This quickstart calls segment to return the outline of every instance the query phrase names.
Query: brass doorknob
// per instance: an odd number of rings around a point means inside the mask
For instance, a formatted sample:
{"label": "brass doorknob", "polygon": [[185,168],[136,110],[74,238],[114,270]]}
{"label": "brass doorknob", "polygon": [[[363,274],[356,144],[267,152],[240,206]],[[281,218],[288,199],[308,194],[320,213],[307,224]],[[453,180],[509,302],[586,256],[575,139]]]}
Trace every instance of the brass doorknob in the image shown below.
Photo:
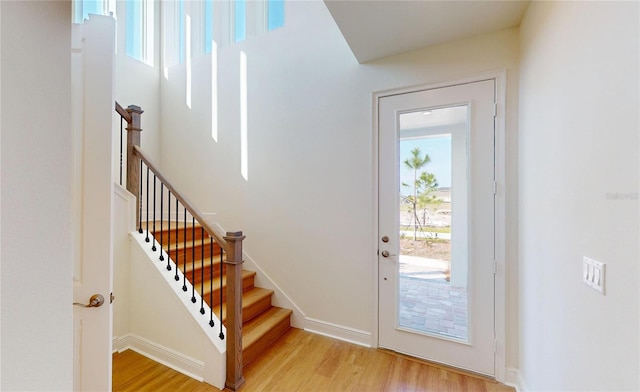
{"label": "brass doorknob", "polygon": [[389,251],[385,250],[383,251],[381,252],[383,253],[381,253],[384,258],[385,256],[385,258],[390,256],[390,255]]}
{"label": "brass doorknob", "polygon": [[97,307],[103,306],[102,305],[104,304],[105,300],[103,296],[99,294],[95,294],[90,297],[89,304],[84,304],[76,302],[72,304],[75,306],[86,307],[88,308]]}

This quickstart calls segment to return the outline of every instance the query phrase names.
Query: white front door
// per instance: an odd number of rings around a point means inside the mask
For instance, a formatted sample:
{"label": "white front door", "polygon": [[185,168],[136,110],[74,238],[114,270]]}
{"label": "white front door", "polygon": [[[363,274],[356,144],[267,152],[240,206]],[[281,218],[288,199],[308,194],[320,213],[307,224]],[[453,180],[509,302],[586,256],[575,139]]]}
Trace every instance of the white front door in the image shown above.
{"label": "white front door", "polygon": [[491,376],[495,375],[494,356],[494,125],[495,80],[476,82],[381,97],[378,101],[379,125],[379,236],[378,240],[379,288],[379,346],[414,356]]}
{"label": "white front door", "polygon": [[[115,21],[110,17],[93,15],[83,25],[73,25],[71,61],[72,65],[72,107],[74,151],[74,252],[73,289],[74,357],[74,391],[110,391],[112,383],[112,308],[110,297],[112,288],[113,250],[112,227],[113,185],[112,122],[114,102],[113,93]],[[88,308],[92,298],[95,302],[100,295],[104,302],[98,306],[98,301]]]}

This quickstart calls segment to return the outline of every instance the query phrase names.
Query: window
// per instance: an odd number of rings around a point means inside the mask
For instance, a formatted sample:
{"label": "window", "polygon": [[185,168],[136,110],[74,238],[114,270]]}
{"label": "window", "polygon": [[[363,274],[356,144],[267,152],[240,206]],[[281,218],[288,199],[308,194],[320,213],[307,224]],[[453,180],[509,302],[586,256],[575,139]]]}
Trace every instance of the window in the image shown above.
{"label": "window", "polygon": [[184,63],[185,57],[185,22],[185,7],[184,0],[178,0],[178,13],[177,11],[178,18],[178,57],[179,63]]}
{"label": "window", "polygon": [[234,42],[240,42],[246,39],[246,0],[236,0],[234,6]]}
{"label": "window", "polygon": [[142,29],[143,25],[142,20],[142,2],[134,1],[126,1],[126,32],[125,51],[127,55],[136,59],[142,61],[143,57],[142,46]]}
{"label": "window", "polygon": [[212,52],[213,38],[213,0],[204,0],[204,52],[208,54]]}
{"label": "window", "polygon": [[125,23],[125,54],[133,58],[150,65],[153,65],[153,55],[154,13],[154,4],[153,0],[127,0],[125,3],[126,18]]}
{"label": "window", "polygon": [[267,0],[267,23],[268,31],[271,31],[280,27],[284,26],[284,0]]}
{"label": "window", "polygon": [[83,21],[89,18],[89,14],[106,15],[111,11],[112,11],[115,6],[115,1],[101,0],[74,0],[73,3],[73,23],[83,23]]}

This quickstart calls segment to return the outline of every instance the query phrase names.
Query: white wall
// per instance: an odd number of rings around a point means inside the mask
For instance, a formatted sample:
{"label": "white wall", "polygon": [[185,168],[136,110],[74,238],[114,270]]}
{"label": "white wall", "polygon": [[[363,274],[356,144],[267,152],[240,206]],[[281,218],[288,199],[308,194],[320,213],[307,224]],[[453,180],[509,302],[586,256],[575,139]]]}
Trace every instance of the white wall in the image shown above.
{"label": "white wall", "polygon": [[70,58],[71,44],[71,3],[66,1],[1,2],[1,56],[2,116],[0,125],[2,152],[1,192],[2,200],[1,242],[2,276],[1,284],[2,334],[2,375],[0,389],[10,391],[68,391],[73,388],[72,295],[72,159]]}
{"label": "white wall", "polygon": [[[286,2],[286,27],[249,38],[242,43],[220,46],[218,53],[218,128],[217,141],[212,138],[211,101],[211,56],[194,56],[192,67],[192,106],[186,106],[185,63],[169,67],[167,80],[161,78],[161,110],[163,165],[169,175],[204,212],[216,212],[219,223],[227,230],[243,230],[247,236],[245,250],[303,311],[309,318],[354,329],[364,335],[374,332],[375,251],[373,189],[373,92],[442,81],[503,68],[508,70],[508,179],[511,187],[507,190],[509,219],[508,226],[508,313],[514,315],[517,294],[514,290],[517,228],[515,191],[517,82],[518,32],[512,29],[397,56],[362,65],[358,64],[323,3],[317,2]],[[240,99],[240,65],[241,51],[247,55],[248,147],[248,181],[241,176]],[[510,317],[508,359],[513,366],[517,360],[515,317]],[[194,12],[191,19],[200,20]]]}
{"label": "white wall", "polygon": [[[520,129],[519,211],[520,227],[520,373],[530,390],[592,390],[639,390],[639,254],[638,250],[639,106],[639,7],[637,2],[532,2],[521,28]],[[606,295],[602,296],[582,283],[582,256],[587,256],[606,263]]]}
{"label": "white wall", "polygon": [[116,1],[117,25],[116,72],[116,100],[125,108],[130,105],[140,106],[144,111],[142,118],[141,146],[148,155],[160,164],[161,160],[159,138],[160,129],[159,120],[159,106],[160,102],[159,87],[160,67],[159,52],[160,32],[159,34],[160,7],[156,5],[153,19],[155,28],[155,33],[153,38],[154,56],[152,64],[139,61],[125,54],[126,30],[126,5],[124,1]]}

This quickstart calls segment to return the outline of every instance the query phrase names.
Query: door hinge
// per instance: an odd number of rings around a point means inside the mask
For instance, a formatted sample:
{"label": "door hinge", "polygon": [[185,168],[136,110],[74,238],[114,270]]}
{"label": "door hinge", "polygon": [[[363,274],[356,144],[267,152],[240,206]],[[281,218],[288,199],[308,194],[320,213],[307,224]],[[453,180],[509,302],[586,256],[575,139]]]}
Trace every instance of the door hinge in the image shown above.
{"label": "door hinge", "polygon": [[498,107],[497,103],[493,103],[493,116],[496,117],[497,117]]}
{"label": "door hinge", "polygon": [[494,275],[497,274],[498,267],[497,262],[498,261],[494,260],[493,267],[493,271]]}
{"label": "door hinge", "polygon": [[493,184],[493,194],[496,195],[497,195],[498,188],[498,184],[497,181],[494,181]]}
{"label": "door hinge", "polygon": [[497,352],[497,348],[498,344],[497,339],[494,339],[494,354],[498,353]]}

